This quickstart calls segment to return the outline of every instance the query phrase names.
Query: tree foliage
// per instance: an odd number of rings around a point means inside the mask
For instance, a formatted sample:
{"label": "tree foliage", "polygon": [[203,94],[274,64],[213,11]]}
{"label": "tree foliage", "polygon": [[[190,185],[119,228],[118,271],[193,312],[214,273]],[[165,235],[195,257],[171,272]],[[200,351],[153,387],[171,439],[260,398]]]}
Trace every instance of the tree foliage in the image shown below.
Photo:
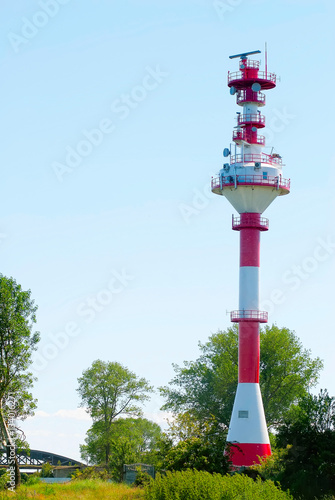
{"label": "tree foliage", "polygon": [[295,333],[286,328],[279,328],[276,326],[269,327],[267,326],[261,330],[260,339],[261,358],[260,359],[260,383],[265,413],[269,426],[276,426],[281,423],[289,408],[307,395],[311,387],[315,386],[318,380],[320,371],[323,367],[322,361],[317,357],[313,359],[310,350],[304,348],[300,340]]}
{"label": "tree foliage", "polygon": [[226,452],[226,433],[218,423],[212,418],[205,422],[195,421],[188,412],[178,415],[174,421],[170,423],[168,434],[171,440],[171,446],[163,458],[163,468],[167,470],[181,471],[191,469],[223,474],[228,472],[230,466]]}
{"label": "tree foliage", "polygon": [[[190,412],[197,420],[206,421],[212,415],[219,422],[228,428],[233,405],[238,378],[238,327],[235,325],[227,330],[212,335],[207,343],[199,345],[202,355],[195,361],[186,361],[182,367],[174,364],[175,376],[168,386],[160,389],[162,395],[167,399],[162,409],[178,413]],[[260,369],[260,383],[266,417],[269,427],[275,427],[282,422],[284,417],[291,405],[298,401],[302,396],[307,394],[309,388],[317,383],[319,373],[323,365],[319,358],[312,359],[310,351],[304,348],[295,333],[286,328],[273,327],[266,326],[260,333],[261,354]]]}
{"label": "tree foliage", "polygon": [[[31,415],[36,407],[36,403],[30,391],[34,381],[33,374],[27,371],[32,361],[32,355],[40,339],[39,332],[33,332],[34,323],[36,323],[36,313],[37,307],[32,299],[30,290],[24,292],[21,286],[12,278],[7,278],[0,274],[0,425],[2,440],[6,442],[8,457],[12,446],[19,444],[20,429],[14,428],[13,423],[16,419],[22,420]],[[20,475],[16,459],[16,483],[18,483]]]}
{"label": "tree foliage", "polygon": [[[85,440],[85,444],[80,446],[81,455],[83,459],[92,464],[100,464],[105,462],[105,449],[108,444],[110,452],[109,459],[109,463],[117,457],[120,453],[120,443],[129,443],[128,451],[121,454],[128,456],[123,463],[140,462],[148,454],[155,450],[157,443],[161,438],[162,432],[158,424],[143,418],[121,418],[114,421],[108,434],[105,432],[105,428],[103,422],[95,422],[87,432]],[[126,450],[127,446],[123,446],[123,450]]]}
{"label": "tree foliage", "polygon": [[42,465],[42,468],[40,472],[40,477],[45,478],[53,478],[54,476],[53,469],[55,468],[48,462],[47,462]]}
{"label": "tree foliage", "polygon": [[144,418],[129,418],[123,419],[114,420],[108,435],[104,432],[104,426],[98,421],[87,431],[86,444],[81,446],[81,456],[91,463],[100,464],[105,462],[105,454],[106,444],[109,448],[108,469],[113,480],[121,482],[123,478],[123,464],[146,462],[144,463],[151,463],[151,455],[157,450],[162,434],[159,425]]}
{"label": "tree foliage", "polygon": [[308,500],[328,494],[335,494],[335,398],[330,396],[326,390],[321,390],[319,394],[315,396],[309,394],[303,397],[299,404],[292,408],[284,422],[279,428],[277,443],[279,447],[287,447],[287,452],[281,458],[282,473],[279,478],[283,487],[288,488],[297,496]]}
{"label": "tree foliage", "polygon": [[21,286],[12,278],[6,278],[0,274],[0,398],[3,408],[9,400],[15,399],[15,405],[12,409],[15,413],[15,418],[22,420],[31,415],[36,407],[36,403],[30,392],[34,380],[32,373],[26,372],[32,361],[32,354],[41,338],[38,332],[33,332],[34,323],[36,323],[36,313],[37,307],[32,299],[30,290],[24,292]]}
{"label": "tree foliage", "polygon": [[113,432],[113,426],[117,418],[123,416],[140,416],[142,412],[140,404],[149,398],[148,393],[152,391],[152,388],[144,378],[138,378],[136,375],[120,364],[115,362],[105,362],[98,360],[93,362],[92,366],[83,372],[82,377],[78,378],[79,386],[77,390],[81,397],[81,406],[86,408],[93,420],[93,425],[88,432],[88,443],[91,447],[86,449],[90,454],[94,443],[95,450],[97,451],[88,456],[95,457],[99,456],[98,449],[103,451],[105,464],[109,462],[111,450],[111,441]]}

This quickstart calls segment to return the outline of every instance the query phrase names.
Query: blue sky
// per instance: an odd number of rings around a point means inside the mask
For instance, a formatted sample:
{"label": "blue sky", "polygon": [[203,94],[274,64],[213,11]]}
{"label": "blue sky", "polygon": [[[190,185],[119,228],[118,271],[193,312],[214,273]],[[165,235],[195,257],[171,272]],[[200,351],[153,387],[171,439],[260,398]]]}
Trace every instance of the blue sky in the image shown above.
{"label": "blue sky", "polygon": [[[209,180],[222,166],[222,148],[229,146],[238,108],[226,85],[227,70],[236,71],[238,62],[229,60],[230,54],[259,49],[264,68],[264,43],[268,43],[268,68],[281,78],[275,90],[267,92],[266,133],[268,151],[273,146],[284,157],[284,176],[292,180],[292,194],[275,201],[265,213],[270,220],[270,231],[262,236],[261,300],[270,313],[270,322],[295,330],[304,345],[326,362],[319,385],[335,396],[333,319],[332,309],[335,245],[333,188],[335,159],[332,147],[331,85],[333,80],[334,4],[330,1],[210,0],[156,1],[67,0],[3,0],[1,7],[2,112],[0,121],[2,176],[0,235],[1,272],[30,289],[38,307],[38,326],[42,337],[34,369],[39,379],[32,391],[38,400],[37,415],[23,424],[31,447],[79,458],[79,446],[90,423],[82,409],[78,411],[77,378],[96,359],[118,361],[156,386],[165,385],[173,376],[172,364],[198,357],[198,341],[205,342],[210,334],[230,326],[228,311],[238,308],[238,235],[230,229],[233,209],[225,199],[209,193]],[[162,402],[156,394],[144,409],[147,416],[161,422],[164,416],[159,411]]]}

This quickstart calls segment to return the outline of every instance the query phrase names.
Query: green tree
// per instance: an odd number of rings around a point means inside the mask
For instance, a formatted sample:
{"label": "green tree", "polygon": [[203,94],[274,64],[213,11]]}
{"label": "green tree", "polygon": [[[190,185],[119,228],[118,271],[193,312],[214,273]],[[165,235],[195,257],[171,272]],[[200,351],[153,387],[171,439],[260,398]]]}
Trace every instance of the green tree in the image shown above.
{"label": "green tree", "polygon": [[[6,443],[7,456],[12,463],[11,451],[23,441],[20,437],[20,431],[15,424],[16,419],[24,420],[28,416],[32,415],[37,405],[30,391],[35,379],[31,372],[27,371],[32,361],[32,355],[40,339],[39,332],[33,332],[34,323],[36,323],[36,313],[37,307],[32,299],[30,290],[24,292],[21,286],[12,278],[7,278],[0,274],[0,426],[2,441]],[[15,455],[15,481],[18,485],[20,481],[20,473],[17,460]]]}
{"label": "green tree", "polygon": [[277,465],[277,470],[281,472],[274,479],[279,480],[284,488],[288,489],[298,497],[308,500],[335,493],[335,398],[329,396],[328,392],[321,390],[318,396],[314,396],[309,394],[303,397],[299,403],[291,409],[284,422],[279,428],[277,439],[278,447],[286,448],[287,452],[280,455]]}
{"label": "green tree", "polygon": [[44,478],[53,478],[54,476],[53,471],[54,467],[48,462],[47,462],[42,465],[41,473],[40,471],[40,476]]}
{"label": "green tree", "polygon": [[[87,432],[85,440],[85,444],[80,446],[80,449],[82,458],[91,464],[100,464],[105,462],[105,449],[107,442],[110,450],[109,463],[117,455],[116,451],[118,449],[118,442],[122,440],[130,443],[131,454],[136,462],[142,461],[153,452],[157,449],[157,443],[161,440],[162,432],[160,426],[155,423],[143,418],[121,418],[114,421],[108,435],[105,434],[104,422],[95,422]],[[128,458],[125,463],[130,463],[133,459]]]}
{"label": "green tree", "polygon": [[[207,343],[199,345],[202,355],[195,361],[185,362],[183,367],[174,364],[176,375],[168,386],[160,389],[162,395],[167,399],[162,409],[179,413],[190,412],[198,421],[206,421],[211,416],[228,428],[236,391],[238,376],[238,327],[235,325],[226,331],[213,334]],[[311,357],[311,352],[303,347],[295,333],[286,328],[273,327],[266,326],[260,333],[261,356],[260,367],[260,383],[266,417],[269,427],[275,427],[279,425],[292,404],[308,393],[309,388],[317,383],[319,373],[323,365],[320,359]]]}
{"label": "green tree", "polygon": [[93,419],[93,432],[99,439],[99,443],[104,453],[104,463],[108,464],[111,451],[111,446],[110,439],[112,427],[117,418],[123,416],[139,416],[143,413],[139,404],[149,399],[148,393],[154,390],[144,378],[140,378],[117,362],[105,362],[98,360],[93,362],[92,366],[83,372],[82,377],[78,378],[79,386],[77,390],[82,400],[80,406],[85,407],[87,411]]}
{"label": "green tree", "polygon": [[212,418],[205,422],[198,422],[187,412],[177,416],[170,424],[167,434],[174,443],[166,453],[163,459],[163,469],[178,471],[192,469],[206,471],[212,473],[217,473],[224,474],[228,472],[230,466],[226,452],[226,433],[214,418]]}
{"label": "green tree", "polygon": [[122,482],[123,478],[123,468],[124,464],[130,464],[139,462],[138,457],[130,439],[126,436],[120,436],[118,439],[112,442],[111,453],[109,458],[108,469],[110,473],[113,480],[117,482]]}

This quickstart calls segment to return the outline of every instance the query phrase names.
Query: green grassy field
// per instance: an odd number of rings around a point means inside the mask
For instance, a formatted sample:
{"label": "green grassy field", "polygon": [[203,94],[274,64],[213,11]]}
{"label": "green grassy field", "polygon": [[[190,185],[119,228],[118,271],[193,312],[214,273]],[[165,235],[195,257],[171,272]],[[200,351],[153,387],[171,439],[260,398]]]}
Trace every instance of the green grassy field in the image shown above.
{"label": "green grassy field", "polygon": [[65,500],[95,500],[99,499],[104,500],[129,500],[144,499],[144,492],[138,488],[132,488],[122,484],[118,484],[108,483],[96,480],[84,480],[61,484],[51,484],[41,483],[29,486],[20,486],[15,493],[9,492],[0,492],[0,500],[11,498],[19,500],[28,499],[34,499],[38,500],[49,499],[56,500],[60,499]]}
{"label": "green grassy field", "polygon": [[[131,487],[124,484],[109,483],[98,480],[86,480],[60,484],[53,484],[39,483],[28,486],[23,485],[14,492],[0,492],[0,500],[10,499],[63,500],[134,500],[140,499],[145,500],[169,500],[173,499],[192,500],[234,500],[292,500],[291,495],[276,489],[272,482],[255,482],[247,477],[237,475],[232,478],[216,476],[209,480],[206,473],[199,473],[195,476],[191,470],[183,473],[170,474],[166,477],[160,478],[145,493],[143,489]],[[335,500],[335,496],[324,497],[324,500]]]}

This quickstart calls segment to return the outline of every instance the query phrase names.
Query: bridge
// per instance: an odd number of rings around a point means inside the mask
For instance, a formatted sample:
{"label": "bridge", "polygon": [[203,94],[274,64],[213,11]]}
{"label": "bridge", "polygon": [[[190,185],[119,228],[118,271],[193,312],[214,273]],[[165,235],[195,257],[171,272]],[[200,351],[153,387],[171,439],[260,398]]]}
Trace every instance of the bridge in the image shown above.
{"label": "bridge", "polygon": [[[16,455],[18,462],[20,468],[25,469],[41,469],[44,463],[48,463],[54,466],[73,466],[86,467],[86,465],[76,460],[71,459],[67,457],[49,452],[37,450],[32,450],[28,453],[24,450],[20,451],[17,451]],[[8,461],[6,452],[4,449],[0,449],[0,468],[8,467]]]}

